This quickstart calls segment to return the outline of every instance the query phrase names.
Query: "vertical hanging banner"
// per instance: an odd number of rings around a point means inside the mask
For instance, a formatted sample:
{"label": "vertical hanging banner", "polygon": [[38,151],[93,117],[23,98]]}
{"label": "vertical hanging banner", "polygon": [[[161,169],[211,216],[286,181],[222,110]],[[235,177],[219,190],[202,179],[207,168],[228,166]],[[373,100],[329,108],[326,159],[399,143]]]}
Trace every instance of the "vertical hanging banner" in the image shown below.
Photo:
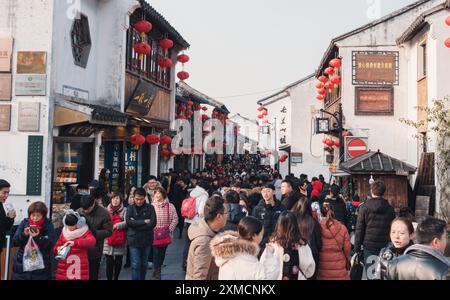
{"label": "vertical hanging banner", "polygon": [[27,177],[27,195],[32,196],[41,196],[42,171],[43,145],[43,136],[28,136],[28,154]]}

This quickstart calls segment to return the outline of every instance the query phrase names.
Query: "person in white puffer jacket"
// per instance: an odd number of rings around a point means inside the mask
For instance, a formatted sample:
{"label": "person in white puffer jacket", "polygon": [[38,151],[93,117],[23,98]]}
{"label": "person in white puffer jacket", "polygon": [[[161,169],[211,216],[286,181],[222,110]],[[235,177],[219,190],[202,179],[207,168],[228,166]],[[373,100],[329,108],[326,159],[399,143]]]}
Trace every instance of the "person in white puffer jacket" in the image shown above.
{"label": "person in white puffer jacket", "polygon": [[272,248],[266,249],[266,258],[264,264],[258,260],[259,246],[263,236],[263,225],[260,221],[253,217],[246,217],[241,220],[239,224],[239,232],[233,231],[227,231],[216,236],[210,243],[211,252],[214,258],[216,264],[219,268],[219,280],[276,280],[278,276],[278,270],[280,269],[279,260],[274,256],[274,252]]}

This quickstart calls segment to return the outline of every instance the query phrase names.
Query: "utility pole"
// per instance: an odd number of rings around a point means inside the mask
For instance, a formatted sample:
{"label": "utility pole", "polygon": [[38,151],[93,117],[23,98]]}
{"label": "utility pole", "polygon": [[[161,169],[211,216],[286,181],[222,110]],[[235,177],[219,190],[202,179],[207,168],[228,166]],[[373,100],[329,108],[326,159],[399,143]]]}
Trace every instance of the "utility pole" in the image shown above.
{"label": "utility pole", "polygon": [[274,145],[275,149],[275,170],[279,171],[279,167],[278,160],[279,159],[277,143],[277,119],[275,116],[274,121],[274,133],[275,141]]}

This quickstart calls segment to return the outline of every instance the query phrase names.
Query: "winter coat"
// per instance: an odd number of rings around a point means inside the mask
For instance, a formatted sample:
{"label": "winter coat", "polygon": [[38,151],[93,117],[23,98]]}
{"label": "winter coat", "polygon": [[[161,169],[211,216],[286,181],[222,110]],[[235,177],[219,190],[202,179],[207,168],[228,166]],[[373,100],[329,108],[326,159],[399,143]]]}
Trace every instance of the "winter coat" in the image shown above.
{"label": "winter coat", "polygon": [[10,230],[14,223],[14,219],[8,218],[6,215],[6,211],[5,211],[2,203],[0,203],[0,253],[2,249],[3,249],[6,238],[6,233]]}
{"label": "winter coat", "polygon": [[355,234],[355,250],[358,252],[362,244],[365,249],[373,253],[379,253],[381,249],[390,242],[389,232],[390,234],[390,225],[395,217],[395,212],[393,207],[388,202],[388,201],[381,198],[376,198],[370,199],[361,207],[358,217]]}
{"label": "winter coat", "polygon": [[316,220],[314,218],[314,228],[309,240],[309,245],[311,249],[312,253],[315,263],[315,272],[311,279],[316,279],[320,264],[320,253],[322,249],[323,245],[322,244],[322,236],[321,227],[320,223]]}
{"label": "winter coat", "polygon": [[268,240],[268,239],[272,234],[274,230],[279,217],[283,211],[286,211],[286,208],[282,205],[280,201],[276,201],[274,206],[268,204],[263,200],[252,210],[252,216],[263,222],[264,228],[264,236],[260,245],[263,249]]}
{"label": "winter coat", "polygon": [[[155,210],[157,223],[156,222],[156,227],[169,227],[170,233],[173,233],[178,223],[178,217],[174,205],[170,203],[168,199],[165,199],[161,204],[155,202],[154,200],[152,204]],[[169,205],[169,215],[167,209],[167,205]]]}
{"label": "winter coat", "polygon": [[347,211],[346,204],[342,198],[338,199],[334,198],[326,197],[324,202],[329,202],[330,206],[334,213],[334,219],[339,221],[340,222],[345,225],[347,225]]}
{"label": "winter coat", "polygon": [[19,247],[18,251],[14,254],[13,263],[13,269],[12,280],[51,280],[51,259],[53,247],[56,239],[53,225],[50,219],[46,219],[41,228],[39,235],[33,239],[37,245],[43,257],[45,269],[41,270],[38,270],[30,272],[23,272],[23,260],[24,250],[29,240],[29,236],[24,235],[25,228],[30,227],[28,218],[22,221],[15,233],[12,243],[13,247]]}
{"label": "winter coat", "polygon": [[[138,208],[136,205],[132,205],[127,208],[126,220],[127,228],[128,228],[127,235],[127,242],[130,247],[148,247],[152,245],[153,239],[153,230],[156,225],[156,213],[154,207],[148,203],[144,203],[142,207]],[[149,219],[150,223],[146,225],[145,220]]]}
{"label": "winter coat", "polygon": [[317,197],[321,194],[323,187],[323,186],[322,182],[318,181],[315,181],[312,183],[312,187],[311,198]]}
{"label": "winter coat", "polygon": [[344,224],[336,221],[327,229],[327,220],[322,220],[320,224],[322,228],[322,249],[320,253],[320,263],[317,280],[350,280],[347,268],[346,258],[350,259],[350,253],[351,247],[349,234]]}
{"label": "winter coat", "polygon": [[96,247],[88,249],[88,256],[90,260],[94,259],[98,259],[102,257],[104,246],[104,240],[108,237],[112,235],[113,228],[113,224],[109,213],[105,208],[95,204],[93,211],[89,214],[84,214],[81,208],[78,212],[85,217],[88,225],[91,232],[94,236],[96,240]]}
{"label": "winter coat", "polygon": [[412,240],[406,247],[402,248],[395,248],[393,244],[391,243],[380,251],[379,259],[377,262],[375,276],[376,279],[386,280],[386,276],[387,266],[389,262],[400,256],[404,254],[404,253],[407,249],[408,248],[413,245],[413,244]]}
{"label": "winter coat", "polygon": [[238,233],[234,231],[226,231],[213,238],[210,244],[211,252],[216,264],[219,268],[219,280],[276,280],[278,275],[279,265],[279,260],[272,255],[272,257],[266,260],[265,264],[263,264],[258,260],[257,256],[259,252],[259,247],[256,243],[249,241],[240,238]]}
{"label": "winter coat", "polygon": [[187,190],[187,188],[183,189],[180,186],[176,185],[175,185],[172,192],[172,195],[169,195],[170,202],[174,205],[177,211],[177,215],[181,216],[181,208],[183,200],[187,199],[189,197],[189,193]]}
{"label": "winter coat", "polygon": [[386,276],[387,280],[450,280],[450,259],[446,257],[438,250],[430,246],[417,244],[419,245],[414,245],[408,248],[403,255],[389,262],[387,268]]}
{"label": "winter coat", "polygon": [[297,202],[302,196],[299,191],[294,190],[284,197],[282,201],[282,205],[288,210],[291,210]]}
{"label": "winter coat", "polygon": [[188,254],[186,274],[186,280],[218,280],[218,268],[214,261],[209,244],[216,234],[211,229],[205,220],[203,218],[191,225],[188,230],[188,237],[191,242]]}
{"label": "winter coat", "polygon": [[[315,264],[310,247],[307,243],[306,245],[297,245],[298,258],[299,266],[301,271],[298,271],[298,280],[306,280],[310,278],[314,275],[315,269]],[[274,249],[274,254],[273,254],[278,262],[279,270],[278,268],[276,279],[279,280],[283,280],[283,265],[290,262],[286,261],[288,257],[285,253],[285,249],[276,243],[267,244]],[[265,264],[267,259],[270,257],[267,245],[266,247],[261,257],[261,263]]]}
{"label": "winter coat", "polygon": [[197,212],[196,216],[192,219],[185,219],[185,222],[191,224],[199,221],[199,219],[204,217],[204,209],[206,202],[209,198],[209,195],[207,191],[201,187],[200,186],[196,186],[190,193],[189,197],[197,198],[196,199],[196,212]]}
{"label": "winter coat", "polygon": [[[108,243],[108,239],[105,239],[104,244],[103,254],[105,255],[114,256],[118,255],[118,256],[122,255],[126,255],[127,251],[126,250],[126,242],[124,245],[120,246],[110,246]],[[126,218],[127,209],[128,208],[124,207],[123,208],[120,212],[118,212],[119,216],[122,221],[116,224],[117,228],[118,229],[113,229],[113,233],[116,230],[125,230],[127,229]]]}
{"label": "winter coat", "polygon": [[[88,230],[83,236],[79,238],[74,240],[74,246],[70,250],[65,260],[59,260],[57,266],[56,276],[56,280],[89,280],[89,268],[88,249],[96,247],[96,242],[95,238],[92,233]],[[54,254],[57,254],[58,250],[58,247],[63,246],[68,240],[65,238],[63,232],[59,238],[54,248]]]}

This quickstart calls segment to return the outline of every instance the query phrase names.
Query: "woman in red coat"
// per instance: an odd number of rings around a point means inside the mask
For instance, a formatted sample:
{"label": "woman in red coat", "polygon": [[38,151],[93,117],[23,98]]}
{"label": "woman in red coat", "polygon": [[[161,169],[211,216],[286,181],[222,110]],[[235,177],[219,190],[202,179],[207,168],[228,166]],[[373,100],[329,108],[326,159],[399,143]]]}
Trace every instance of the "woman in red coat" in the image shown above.
{"label": "woman in red coat", "polygon": [[329,203],[325,202],[321,208],[321,212],[324,218],[320,223],[322,231],[322,248],[320,252],[320,261],[317,280],[350,280],[349,273],[349,259],[351,247],[349,235],[346,227],[340,222],[334,219],[334,214]]}
{"label": "woman in red coat", "polygon": [[89,280],[89,262],[86,249],[95,247],[96,240],[89,230],[84,217],[73,211],[68,211],[63,219],[64,227],[59,239],[54,248],[54,253],[57,254],[61,254],[63,247],[67,246],[71,247],[67,255],[60,257],[57,255],[58,263],[56,275],[56,280]]}

